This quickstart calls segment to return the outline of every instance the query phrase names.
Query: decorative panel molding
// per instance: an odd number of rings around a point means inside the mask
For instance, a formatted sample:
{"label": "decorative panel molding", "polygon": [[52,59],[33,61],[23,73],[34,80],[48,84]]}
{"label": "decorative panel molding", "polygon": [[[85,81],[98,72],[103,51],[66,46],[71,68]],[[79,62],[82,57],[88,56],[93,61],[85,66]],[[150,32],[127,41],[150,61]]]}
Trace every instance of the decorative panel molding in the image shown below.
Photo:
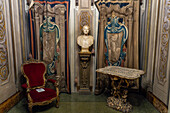
{"label": "decorative panel molding", "polygon": [[80,0],[79,4],[80,2],[80,9],[89,9],[90,7],[90,0]]}
{"label": "decorative panel molding", "polygon": [[164,85],[167,80],[167,66],[168,56],[169,38],[169,34],[170,36],[168,29],[169,29],[170,15],[169,17],[170,13],[170,0],[165,0],[165,4],[164,2],[165,6],[163,14],[164,12],[164,14],[162,26],[162,33],[160,35],[160,43],[159,54],[160,52],[159,56],[160,54],[159,59],[159,67],[157,75],[159,83],[163,85]]}
{"label": "decorative panel molding", "polygon": [[[13,43],[12,30],[13,32],[12,23],[12,19],[11,19],[13,15],[9,12],[11,11],[14,7],[14,3],[13,5],[12,2],[7,0],[0,0],[0,95],[1,99],[0,100],[0,104],[6,100],[10,97],[17,92],[18,88],[17,87],[17,80],[18,74],[16,77],[15,75],[15,70],[14,72],[15,65],[14,67],[13,49]],[[16,13],[13,13],[14,15],[18,12],[14,12]],[[15,18],[15,21],[17,21],[17,18]],[[15,10],[17,10],[18,6],[17,9],[15,6]],[[20,44],[19,42],[18,45]],[[18,64],[17,66],[19,67]],[[11,10],[10,9],[11,6]],[[20,38],[19,36],[18,38]],[[16,71],[18,71],[17,69]],[[16,32],[15,33],[16,35]],[[19,49],[18,50],[19,52]]]}
{"label": "decorative panel molding", "polygon": [[169,80],[170,72],[169,74],[170,64],[170,40],[169,35],[170,18],[169,13],[170,15],[170,0],[162,0],[164,1],[160,1],[159,19],[158,23],[159,23],[158,27],[158,31],[160,31],[157,35],[157,43],[156,58],[155,63],[156,61],[155,68],[154,80],[153,89],[153,94],[156,96],[163,102],[167,105],[168,103],[168,94],[169,84]]}

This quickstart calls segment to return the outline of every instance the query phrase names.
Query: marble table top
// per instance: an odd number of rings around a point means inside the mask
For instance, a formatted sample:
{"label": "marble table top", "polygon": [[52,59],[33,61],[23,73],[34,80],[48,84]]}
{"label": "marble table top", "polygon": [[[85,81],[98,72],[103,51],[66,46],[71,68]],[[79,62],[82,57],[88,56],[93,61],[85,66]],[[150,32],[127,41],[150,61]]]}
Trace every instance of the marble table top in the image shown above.
{"label": "marble table top", "polygon": [[100,68],[96,70],[96,72],[108,75],[115,76],[122,78],[129,79],[137,79],[138,78],[145,73],[143,70],[141,70],[129,68],[116,66],[108,66],[104,68]]}

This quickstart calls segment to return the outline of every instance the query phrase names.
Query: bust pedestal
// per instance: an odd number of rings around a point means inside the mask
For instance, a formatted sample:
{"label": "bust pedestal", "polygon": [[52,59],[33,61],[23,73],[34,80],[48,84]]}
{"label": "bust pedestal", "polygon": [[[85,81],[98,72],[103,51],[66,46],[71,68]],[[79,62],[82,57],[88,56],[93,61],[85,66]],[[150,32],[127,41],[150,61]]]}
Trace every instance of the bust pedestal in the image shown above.
{"label": "bust pedestal", "polygon": [[85,25],[84,27],[83,25],[83,31],[84,35],[82,35],[78,36],[77,40],[77,44],[81,47],[81,51],[78,53],[80,57],[80,67],[79,65],[80,69],[79,78],[80,87],[79,94],[90,94],[90,68],[89,63],[90,65],[91,52],[89,50],[89,46],[90,48],[93,44],[94,40],[93,36],[89,35],[88,36],[89,30],[89,26]]}
{"label": "bust pedestal", "polygon": [[89,67],[91,56],[91,52],[79,52],[80,60],[80,77],[79,75],[80,87],[79,94],[91,94],[90,89],[90,65]]}

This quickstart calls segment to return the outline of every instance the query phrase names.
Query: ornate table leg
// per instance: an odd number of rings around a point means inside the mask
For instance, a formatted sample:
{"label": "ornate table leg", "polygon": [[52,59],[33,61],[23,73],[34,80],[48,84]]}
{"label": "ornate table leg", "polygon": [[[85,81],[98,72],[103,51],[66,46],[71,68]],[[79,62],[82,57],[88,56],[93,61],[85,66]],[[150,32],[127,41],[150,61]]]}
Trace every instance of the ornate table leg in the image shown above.
{"label": "ornate table leg", "polygon": [[131,111],[132,107],[132,105],[127,102],[127,98],[128,90],[127,88],[129,87],[129,83],[128,80],[122,78],[116,77],[111,76],[111,78],[112,84],[111,82],[112,88],[112,92],[111,92],[113,96],[108,98],[107,101],[109,107],[116,109],[123,112],[127,112]]}
{"label": "ornate table leg", "polygon": [[111,77],[112,84],[111,82],[111,84],[113,89],[111,90],[111,94],[115,97],[121,98],[120,97],[120,84],[118,83],[119,79],[118,77]]}

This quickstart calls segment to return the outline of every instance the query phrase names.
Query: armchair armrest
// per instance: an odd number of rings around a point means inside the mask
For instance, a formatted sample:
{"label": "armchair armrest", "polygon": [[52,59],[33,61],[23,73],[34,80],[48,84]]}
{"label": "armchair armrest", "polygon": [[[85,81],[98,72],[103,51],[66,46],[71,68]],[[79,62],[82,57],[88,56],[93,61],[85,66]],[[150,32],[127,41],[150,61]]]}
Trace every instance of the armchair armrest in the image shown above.
{"label": "armchair armrest", "polygon": [[30,93],[30,89],[26,83],[24,84],[22,84],[21,87],[25,89],[26,89],[27,94],[29,91]]}
{"label": "armchair armrest", "polygon": [[21,85],[22,87],[23,88],[27,89],[28,85],[26,83]]}
{"label": "armchair armrest", "polygon": [[55,84],[56,82],[56,80],[52,79],[47,79],[47,81],[52,83]]}
{"label": "armchair armrest", "polygon": [[51,82],[52,83],[57,87],[58,87],[59,83],[57,80],[51,79],[47,79],[47,82]]}
{"label": "armchair armrest", "polygon": [[53,83],[56,88],[57,99],[59,102],[59,87],[58,89],[59,83],[57,78],[57,80],[51,79],[47,79],[47,82],[49,82]]}

